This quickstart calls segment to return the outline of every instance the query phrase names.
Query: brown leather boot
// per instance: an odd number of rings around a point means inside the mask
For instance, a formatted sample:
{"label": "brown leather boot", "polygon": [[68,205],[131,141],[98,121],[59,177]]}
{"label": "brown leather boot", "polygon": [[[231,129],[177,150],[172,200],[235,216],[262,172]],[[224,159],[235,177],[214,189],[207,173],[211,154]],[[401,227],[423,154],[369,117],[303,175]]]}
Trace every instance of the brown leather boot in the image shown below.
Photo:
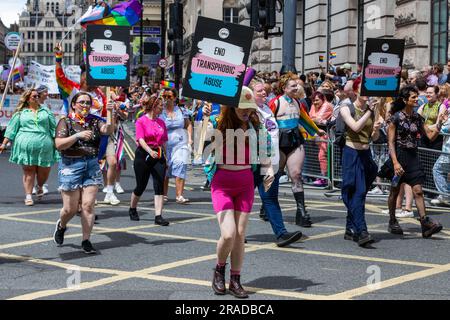
{"label": "brown leather boot", "polygon": [[217,266],[214,270],[213,280],[212,283],[212,287],[216,295],[224,295],[226,294],[225,273],[225,266],[221,267]]}
{"label": "brown leather boot", "polygon": [[248,298],[248,294],[247,293],[242,286],[240,282],[240,275],[231,275],[230,279],[229,288],[230,293],[236,297],[239,298],[243,299],[244,298]]}

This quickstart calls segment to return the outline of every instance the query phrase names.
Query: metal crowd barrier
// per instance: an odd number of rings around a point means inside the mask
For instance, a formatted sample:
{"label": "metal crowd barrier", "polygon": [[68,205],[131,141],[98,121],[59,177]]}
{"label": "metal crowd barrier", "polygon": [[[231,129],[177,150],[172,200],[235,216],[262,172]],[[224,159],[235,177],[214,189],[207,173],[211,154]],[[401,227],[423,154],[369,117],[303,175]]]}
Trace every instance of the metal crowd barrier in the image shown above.
{"label": "metal crowd barrier", "polygon": [[[419,148],[418,151],[420,160],[426,175],[426,181],[422,189],[427,193],[438,195],[443,195],[437,190],[433,176],[433,167],[440,156],[444,154],[450,157],[450,153],[445,153],[441,151],[437,150],[423,148]],[[332,170],[331,178],[331,187],[334,189],[339,189],[340,183],[342,179],[341,153],[341,149],[330,142],[332,150],[331,155]],[[388,147],[387,143],[382,145],[372,145],[371,148],[376,147],[380,153],[385,153],[388,157]],[[377,183],[377,185],[390,186],[391,182],[384,179],[381,183]],[[377,164],[379,169],[384,162],[382,161]],[[450,193],[443,194],[450,197]]]}

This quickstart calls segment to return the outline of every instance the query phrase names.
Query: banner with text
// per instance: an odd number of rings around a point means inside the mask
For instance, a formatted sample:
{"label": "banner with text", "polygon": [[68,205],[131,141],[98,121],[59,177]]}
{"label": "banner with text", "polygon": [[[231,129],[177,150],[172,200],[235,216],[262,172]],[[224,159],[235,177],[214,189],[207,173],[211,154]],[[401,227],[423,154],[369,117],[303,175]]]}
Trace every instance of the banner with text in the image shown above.
{"label": "banner with text", "polygon": [[199,16],[194,36],[193,44],[185,78],[183,84],[183,96],[209,101],[234,107],[237,107],[248,61],[254,32],[254,28],[236,24],[229,23]]}
{"label": "banner with text", "polygon": [[[43,65],[38,63],[32,60],[28,68],[28,74],[24,78],[24,83],[27,88],[36,88],[42,85],[46,85],[49,89],[49,94],[59,94],[55,71],[55,65]],[[78,83],[80,82],[81,68],[76,65],[70,65],[68,66],[63,66],[64,71],[67,77],[73,81]]]}
{"label": "banner with text", "polygon": [[88,25],[87,30],[87,82],[89,86],[117,86],[128,87],[130,83],[130,28],[126,27],[99,25]]}
{"label": "banner with text", "polygon": [[402,68],[405,45],[405,39],[379,39],[367,38],[361,90],[361,96],[391,97],[397,97],[400,86],[400,77]]}
{"label": "banner with text", "polygon": [[[19,102],[21,95],[6,95],[3,107],[0,111],[0,127],[6,127],[11,119],[14,112]],[[59,118],[61,109],[63,105],[63,101],[60,99],[46,99],[45,104],[53,113],[58,120]]]}

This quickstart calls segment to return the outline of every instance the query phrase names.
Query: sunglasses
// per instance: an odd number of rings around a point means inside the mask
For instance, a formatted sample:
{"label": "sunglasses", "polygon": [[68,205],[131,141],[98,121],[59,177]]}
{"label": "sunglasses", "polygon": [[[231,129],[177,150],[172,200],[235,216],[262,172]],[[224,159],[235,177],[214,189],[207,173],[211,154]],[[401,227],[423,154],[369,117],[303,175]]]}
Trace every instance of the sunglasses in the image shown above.
{"label": "sunglasses", "polygon": [[92,103],[90,101],[84,100],[86,101],[77,101],[76,103],[82,106],[91,106]]}
{"label": "sunglasses", "polygon": [[29,97],[31,98],[35,98],[33,99],[40,97],[37,95],[33,95],[31,96]]}

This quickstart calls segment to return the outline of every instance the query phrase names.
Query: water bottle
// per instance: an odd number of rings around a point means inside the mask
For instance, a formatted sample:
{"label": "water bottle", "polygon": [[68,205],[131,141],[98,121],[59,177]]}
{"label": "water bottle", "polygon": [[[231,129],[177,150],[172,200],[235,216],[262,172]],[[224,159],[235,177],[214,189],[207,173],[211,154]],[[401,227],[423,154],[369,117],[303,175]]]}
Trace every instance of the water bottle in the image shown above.
{"label": "water bottle", "polygon": [[397,188],[399,184],[401,177],[396,175],[395,175],[393,179],[392,180],[391,186],[394,188]]}

